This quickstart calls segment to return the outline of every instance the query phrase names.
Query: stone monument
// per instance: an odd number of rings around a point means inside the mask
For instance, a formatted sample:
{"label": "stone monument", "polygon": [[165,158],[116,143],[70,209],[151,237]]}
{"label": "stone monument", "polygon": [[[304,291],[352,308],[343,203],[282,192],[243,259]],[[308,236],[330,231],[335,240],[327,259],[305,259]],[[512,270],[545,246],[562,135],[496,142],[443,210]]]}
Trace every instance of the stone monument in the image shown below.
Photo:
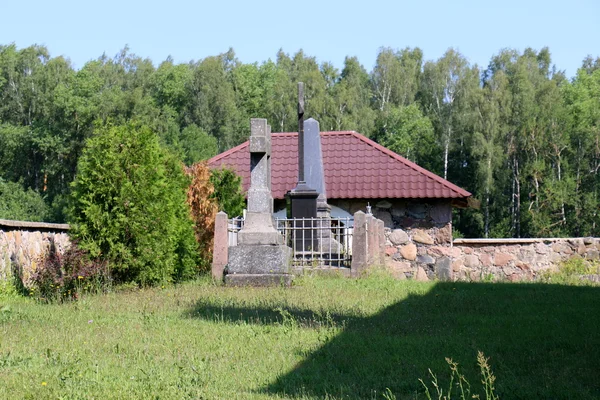
{"label": "stone monument", "polygon": [[317,238],[313,236],[315,232],[313,224],[314,220],[317,216],[317,201],[318,193],[312,187],[308,186],[305,180],[305,155],[304,116],[304,86],[302,82],[298,82],[298,89],[298,181],[297,186],[288,193],[291,217],[294,221],[293,237],[296,255],[304,253],[311,253],[315,250]]}
{"label": "stone monument", "polygon": [[304,121],[304,158],[305,178],[307,186],[314,188],[318,195],[316,205],[316,213],[319,236],[319,252],[326,258],[338,258],[342,249],[340,243],[333,239],[331,233],[331,208],[327,202],[325,179],[322,152],[319,122],[312,118]]}
{"label": "stone monument", "polygon": [[266,119],[251,119],[251,135],[249,140],[251,179],[248,195],[248,209],[244,225],[238,234],[238,246],[228,247],[228,265],[225,283],[231,285],[265,285],[290,284],[292,279],[290,272],[291,256],[291,249],[283,244],[283,237],[275,228],[272,215],[273,209],[273,200],[271,192],[271,166],[271,131]]}

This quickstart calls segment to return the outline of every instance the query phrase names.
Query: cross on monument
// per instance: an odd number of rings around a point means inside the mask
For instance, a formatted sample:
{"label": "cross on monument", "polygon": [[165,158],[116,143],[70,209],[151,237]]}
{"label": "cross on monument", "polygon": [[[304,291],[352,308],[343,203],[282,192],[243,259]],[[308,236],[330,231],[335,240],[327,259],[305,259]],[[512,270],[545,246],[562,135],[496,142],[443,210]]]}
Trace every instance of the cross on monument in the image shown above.
{"label": "cross on monument", "polygon": [[[317,202],[318,192],[306,185],[305,178],[304,147],[305,147],[304,124],[304,109],[305,105],[304,98],[304,84],[299,81],[298,86],[298,179],[297,186],[288,193],[290,208],[290,214],[292,219],[313,218],[317,218]],[[313,238],[313,220],[304,221],[299,220],[295,222],[297,228],[302,228],[299,230],[294,230],[295,234],[295,243],[296,249],[302,251],[315,249],[316,245]]]}

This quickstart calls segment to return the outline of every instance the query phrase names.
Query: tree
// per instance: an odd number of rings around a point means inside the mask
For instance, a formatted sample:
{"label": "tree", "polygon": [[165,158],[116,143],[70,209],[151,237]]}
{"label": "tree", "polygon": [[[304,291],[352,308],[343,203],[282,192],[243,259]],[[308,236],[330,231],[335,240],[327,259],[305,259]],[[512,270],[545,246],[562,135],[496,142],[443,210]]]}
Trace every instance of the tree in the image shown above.
{"label": "tree", "polygon": [[211,170],[210,181],[214,188],[214,191],[210,197],[216,199],[220,211],[223,211],[231,217],[236,217],[241,216],[245,207],[245,199],[241,184],[241,179],[233,170],[225,168]]}
{"label": "tree", "polygon": [[380,134],[377,138],[378,142],[391,150],[420,165],[427,168],[432,159],[432,154],[436,146],[433,126],[428,117],[422,115],[421,109],[414,103],[405,107],[397,107],[391,106],[386,112],[381,114],[381,120],[377,123],[381,130]]}
{"label": "tree", "polygon": [[43,199],[38,193],[30,189],[26,190],[18,183],[5,181],[0,177],[0,219],[18,220],[27,221],[32,221],[36,222],[45,220],[48,212],[48,208]]}
{"label": "tree", "polygon": [[197,273],[198,255],[189,209],[186,205],[186,192],[189,182],[184,173],[181,164],[159,146],[157,137],[149,128],[131,123],[127,125],[101,127],[88,141],[78,164],[77,174],[72,187],[69,221],[72,225],[71,236],[94,257],[101,256],[109,261],[113,277],[120,282],[133,281],[143,285],[166,281],[186,279]]}
{"label": "tree", "polygon": [[471,67],[465,57],[454,49],[450,49],[436,62],[427,62],[424,67],[421,89],[422,99],[425,109],[435,125],[437,134],[443,151],[443,177],[448,180],[449,160],[451,145],[457,140],[456,135],[464,133],[467,129],[459,129],[465,123],[464,119],[469,117],[470,103],[472,94],[478,87],[478,67]]}

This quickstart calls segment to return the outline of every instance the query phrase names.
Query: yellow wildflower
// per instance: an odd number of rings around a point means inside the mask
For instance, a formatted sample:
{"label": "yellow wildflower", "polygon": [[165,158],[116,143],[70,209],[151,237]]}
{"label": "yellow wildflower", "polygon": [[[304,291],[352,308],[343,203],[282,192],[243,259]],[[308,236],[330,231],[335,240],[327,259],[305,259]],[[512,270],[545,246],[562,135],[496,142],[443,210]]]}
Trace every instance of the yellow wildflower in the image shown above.
{"label": "yellow wildflower", "polygon": [[46,386],[47,384],[48,383],[44,381],[40,384],[43,386]]}

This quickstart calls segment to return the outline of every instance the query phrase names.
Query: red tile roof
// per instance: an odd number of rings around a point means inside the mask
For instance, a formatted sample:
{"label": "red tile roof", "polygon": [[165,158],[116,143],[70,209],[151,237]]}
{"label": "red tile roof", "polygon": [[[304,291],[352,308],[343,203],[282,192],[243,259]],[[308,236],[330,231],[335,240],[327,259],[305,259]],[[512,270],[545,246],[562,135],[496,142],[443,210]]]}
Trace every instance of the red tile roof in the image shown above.
{"label": "red tile roof", "polygon": [[[321,138],[327,198],[332,199],[352,198],[359,199],[390,198],[447,198],[456,199],[470,197],[470,193],[429,171],[424,169],[384,147],[354,131],[321,132]],[[273,133],[272,138],[272,194],[275,199],[283,199],[286,193],[296,186],[298,174],[297,133]],[[225,166],[232,168],[241,176],[244,190],[248,190],[250,182],[250,159],[247,141],[242,144],[212,158],[208,162],[210,169]]]}

